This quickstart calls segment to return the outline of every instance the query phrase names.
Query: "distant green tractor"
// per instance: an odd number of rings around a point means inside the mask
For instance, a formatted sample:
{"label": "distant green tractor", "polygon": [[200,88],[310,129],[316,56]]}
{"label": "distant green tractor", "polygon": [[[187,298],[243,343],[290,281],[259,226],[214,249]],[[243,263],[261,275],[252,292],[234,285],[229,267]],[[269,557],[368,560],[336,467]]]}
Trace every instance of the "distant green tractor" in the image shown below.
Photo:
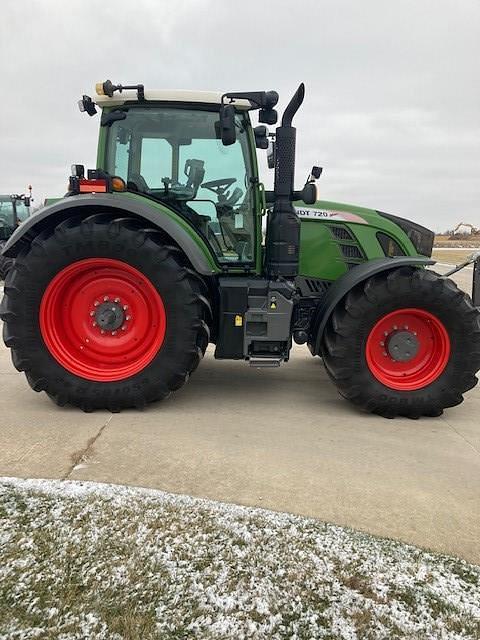
{"label": "distant green tractor", "polygon": [[[276,124],[278,94],[272,91],[218,93],[145,91],[143,85],[123,86],[106,81],[98,86],[95,100],[85,95],[78,105],[91,116],[101,109],[97,168],[86,173],[82,165],[73,165],[67,196],[36,213],[12,235],[3,253],[16,261],[8,276],[0,315],[4,322],[4,339],[17,369],[25,372],[32,389],[45,392],[60,405],[69,403],[85,410],[139,408],[180,388],[197,367],[210,341],[215,344],[215,358],[245,360],[255,367],[275,367],[288,360],[292,343],[307,344],[312,354],[322,358],[328,373],[342,395],[364,410],[387,416],[436,416],[462,401],[463,393],[475,386],[480,363],[479,277],[475,269],[474,301],[448,279],[429,270],[434,234],[416,223],[374,210],[317,200],[315,182],[322,170],[315,166],[301,191],[294,190],[295,146],[296,131],[291,122],[303,100],[305,88],[301,84],[287,107],[273,137],[264,124]],[[268,149],[269,164],[275,171],[273,192],[266,191],[259,178],[255,148]],[[260,126],[252,127],[250,115],[258,109]]]}
{"label": "distant green tractor", "polygon": [[[29,217],[31,196],[9,194],[7,195],[0,195],[0,252],[6,242],[21,223]],[[0,280],[4,280],[13,263],[13,259],[0,254]]]}

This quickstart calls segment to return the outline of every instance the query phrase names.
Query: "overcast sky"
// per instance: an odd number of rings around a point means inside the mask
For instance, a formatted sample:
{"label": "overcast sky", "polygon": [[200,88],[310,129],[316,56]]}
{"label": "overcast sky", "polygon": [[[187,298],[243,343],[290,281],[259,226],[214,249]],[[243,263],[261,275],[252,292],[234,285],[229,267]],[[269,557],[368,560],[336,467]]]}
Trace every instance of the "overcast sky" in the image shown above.
{"label": "overcast sky", "polygon": [[[325,167],[320,183],[321,198],[377,208],[411,218],[439,230],[463,221],[480,226],[480,0],[237,0],[131,0],[67,2],[63,0],[2,0],[0,31],[0,193],[23,191],[31,181],[37,200],[65,193],[70,164],[76,162],[94,168],[99,120],[79,113],[76,102],[83,93],[93,94],[95,82],[107,79],[122,83],[144,83],[147,89],[278,90],[282,110],[300,80],[306,83],[305,103],[297,118],[297,183],[300,188],[313,163]],[[260,165],[267,181],[266,159],[261,156]]]}

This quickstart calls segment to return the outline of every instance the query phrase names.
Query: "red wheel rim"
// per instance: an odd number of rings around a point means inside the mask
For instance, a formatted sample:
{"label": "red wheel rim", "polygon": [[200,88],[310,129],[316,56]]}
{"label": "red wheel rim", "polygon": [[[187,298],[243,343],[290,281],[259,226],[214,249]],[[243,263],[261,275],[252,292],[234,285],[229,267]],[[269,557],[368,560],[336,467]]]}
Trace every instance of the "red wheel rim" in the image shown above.
{"label": "red wheel rim", "polygon": [[407,308],[394,311],[382,317],[375,325],[367,338],[366,351],[366,360],[371,373],[384,385],[395,390],[408,391],[420,389],[434,382],[443,372],[448,362],[450,354],[450,340],[446,328],[438,318],[425,310],[413,308]]}
{"label": "red wheel rim", "polygon": [[122,261],[106,258],[90,258],[73,263],[58,273],[49,284],[42,297],[39,316],[41,333],[47,348],[60,365],[75,375],[90,380],[104,382],[118,381],[135,375],[151,362],[163,344],[166,328],[166,314],[161,296],[151,283],[140,271]]}

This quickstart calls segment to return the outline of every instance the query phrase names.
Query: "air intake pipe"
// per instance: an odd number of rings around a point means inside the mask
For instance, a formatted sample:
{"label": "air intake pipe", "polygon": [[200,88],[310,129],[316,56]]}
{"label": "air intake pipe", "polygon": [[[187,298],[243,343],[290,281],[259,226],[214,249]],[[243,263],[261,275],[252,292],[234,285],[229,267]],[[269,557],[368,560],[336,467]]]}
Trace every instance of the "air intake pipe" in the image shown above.
{"label": "air intake pipe", "polygon": [[287,279],[293,279],[298,274],[299,260],[300,230],[300,222],[293,206],[294,190],[296,128],[292,126],[292,120],[302,103],[304,98],[305,88],[302,82],[287,106],[283,115],[281,126],[276,129],[274,192],[274,204],[273,211],[269,216],[267,227],[267,242],[266,265],[269,277],[274,278],[283,277]]}

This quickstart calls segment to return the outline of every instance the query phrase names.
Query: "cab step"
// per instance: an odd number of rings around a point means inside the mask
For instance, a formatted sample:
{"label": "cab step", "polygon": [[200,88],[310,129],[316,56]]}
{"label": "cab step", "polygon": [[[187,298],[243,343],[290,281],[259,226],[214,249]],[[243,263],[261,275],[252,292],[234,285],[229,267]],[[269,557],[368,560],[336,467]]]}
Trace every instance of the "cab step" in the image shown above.
{"label": "cab step", "polygon": [[265,368],[274,367],[280,367],[281,362],[283,361],[283,357],[274,356],[276,357],[262,356],[256,356],[254,357],[250,357],[249,362],[251,367]]}

